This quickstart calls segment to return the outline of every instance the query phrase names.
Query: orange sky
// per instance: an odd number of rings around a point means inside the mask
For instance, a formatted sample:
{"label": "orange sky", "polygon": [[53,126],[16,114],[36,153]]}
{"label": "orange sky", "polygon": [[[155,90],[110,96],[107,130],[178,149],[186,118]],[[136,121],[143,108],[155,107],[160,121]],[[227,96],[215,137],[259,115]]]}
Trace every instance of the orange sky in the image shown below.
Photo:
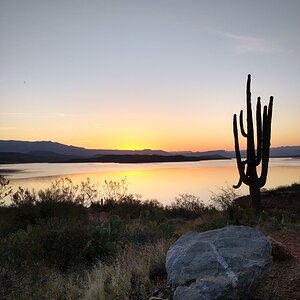
{"label": "orange sky", "polygon": [[13,1],[0,1],[0,139],[26,140],[30,141],[47,140],[89,148],[116,149],[135,149],[192,150],[233,149],[232,116],[245,108],[245,86],[248,73],[252,74],[253,103],[260,95],[264,104],[268,103],[269,96],[274,95],[274,111],[272,129],[272,146],[300,145],[299,125],[300,101],[299,85],[300,69],[299,1],[282,1],[273,6],[273,1],[190,1],[189,6],[183,1],[97,1],[92,3],[79,1],[45,1],[39,2],[28,0],[15,5]]}

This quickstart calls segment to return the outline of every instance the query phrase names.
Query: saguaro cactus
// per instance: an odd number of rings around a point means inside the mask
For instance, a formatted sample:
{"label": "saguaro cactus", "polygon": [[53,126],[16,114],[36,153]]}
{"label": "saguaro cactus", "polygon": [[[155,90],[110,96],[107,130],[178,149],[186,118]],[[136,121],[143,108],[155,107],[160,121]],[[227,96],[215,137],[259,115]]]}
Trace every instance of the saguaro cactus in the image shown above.
{"label": "saguaro cactus", "polygon": [[[265,185],[267,177],[269,160],[269,155],[271,132],[271,124],[273,104],[273,96],[270,97],[269,106],[265,105],[263,111],[263,118],[261,112],[261,101],[259,96],[257,100],[256,113],[256,125],[257,129],[256,142],[257,146],[255,151],[255,145],[253,121],[252,113],[250,83],[251,85],[251,76],[249,73],[247,81],[246,95],[247,109],[247,132],[245,131],[243,123],[243,110],[240,111],[240,129],[242,136],[247,138],[247,156],[245,160],[242,160],[239,146],[239,142],[237,122],[237,115],[234,113],[233,120],[233,129],[235,145],[236,160],[240,178],[238,184],[232,187],[237,189],[243,183],[249,186],[250,195],[252,206],[256,211],[256,214],[259,215],[261,211],[261,200],[260,189]],[[261,163],[261,172],[259,177],[257,168]]]}

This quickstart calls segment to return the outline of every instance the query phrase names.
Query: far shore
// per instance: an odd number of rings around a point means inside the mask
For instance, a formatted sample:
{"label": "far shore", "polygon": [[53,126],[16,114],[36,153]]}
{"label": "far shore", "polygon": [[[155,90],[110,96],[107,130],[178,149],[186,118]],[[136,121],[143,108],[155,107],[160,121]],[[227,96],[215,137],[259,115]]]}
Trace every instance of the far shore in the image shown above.
{"label": "far shore", "polygon": [[84,163],[88,162],[111,163],[154,163],[177,162],[190,162],[194,161],[215,160],[223,160],[232,159],[227,157],[219,155],[188,156],[180,155],[143,155],[139,154],[131,155],[133,154],[125,155],[106,155],[87,157],[81,157],[67,158],[64,156],[59,155],[53,156],[46,156],[32,155],[16,153],[0,153],[0,164],[8,164],[41,163]]}
{"label": "far shore", "polygon": [[22,172],[22,170],[8,169],[0,169],[0,174],[4,174],[17,173]]}

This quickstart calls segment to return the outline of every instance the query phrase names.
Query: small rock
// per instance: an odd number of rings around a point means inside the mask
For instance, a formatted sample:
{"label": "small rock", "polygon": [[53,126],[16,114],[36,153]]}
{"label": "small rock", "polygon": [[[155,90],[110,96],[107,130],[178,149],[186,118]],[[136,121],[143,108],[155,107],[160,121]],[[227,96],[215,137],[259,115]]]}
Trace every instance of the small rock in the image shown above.
{"label": "small rock", "polygon": [[294,258],[294,257],[288,247],[287,247],[283,244],[277,241],[273,238],[270,236],[268,236],[268,240],[270,241],[272,248],[272,252],[273,260],[276,261],[283,261],[288,260]]}

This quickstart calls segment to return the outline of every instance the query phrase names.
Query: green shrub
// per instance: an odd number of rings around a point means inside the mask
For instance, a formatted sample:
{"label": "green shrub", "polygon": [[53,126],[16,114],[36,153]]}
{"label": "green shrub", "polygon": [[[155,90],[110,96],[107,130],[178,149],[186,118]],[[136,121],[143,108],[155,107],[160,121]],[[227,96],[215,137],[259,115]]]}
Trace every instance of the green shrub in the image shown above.
{"label": "green shrub", "polygon": [[143,220],[139,220],[133,221],[127,224],[124,237],[124,240],[137,245],[141,245],[149,243],[153,243],[158,241],[162,239],[166,239],[167,240],[173,238],[175,235],[175,225],[170,222],[164,221],[165,222],[160,222],[148,220]]}
{"label": "green shrub", "polygon": [[107,260],[108,258],[116,256],[120,249],[122,245],[122,239],[123,230],[125,225],[124,221],[121,220],[119,216],[113,215],[104,223],[99,223],[94,226],[92,231],[91,238],[88,243],[86,250],[86,256],[94,262],[98,259],[103,260]]}
{"label": "green shrub", "polygon": [[87,219],[87,210],[84,206],[79,203],[78,203],[71,201],[60,201],[58,202],[54,200],[43,200],[45,201],[38,202],[36,205],[39,214],[39,218],[55,218],[53,217],[60,218],[58,217],[64,218],[68,218]]}
{"label": "green shrub", "polygon": [[85,230],[81,229],[71,230],[73,229],[69,229],[60,232],[56,231],[48,232],[44,237],[42,243],[43,255],[43,259],[61,270],[65,270],[70,267],[82,263],[83,255],[83,251],[89,239],[87,235]]}
{"label": "green shrub", "polygon": [[77,194],[79,187],[78,185],[74,185],[71,179],[67,177],[63,177],[56,180],[54,180],[51,184],[50,188],[46,188],[45,190],[41,190],[38,192],[39,200],[42,201],[46,201],[51,200],[57,202],[67,202],[71,201],[75,202],[77,198]]}
{"label": "green shrub", "polygon": [[16,207],[12,207],[11,214],[11,218],[10,222],[12,226],[12,229],[25,229],[29,223],[33,225],[36,224],[39,217],[39,213],[38,209],[34,204],[24,202],[26,203],[21,203]]}
{"label": "green shrub", "polygon": [[175,198],[175,201],[171,203],[171,205],[166,207],[167,211],[167,215],[173,217],[181,217],[192,218],[199,217],[207,208],[201,200],[197,197],[193,195],[187,194],[180,194],[179,196]]}
{"label": "green shrub", "polygon": [[202,232],[206,231],[211,230],[222,228],[228,225],[228,220],[225,214],[221,212],[222,213],[218,212],[219,213],[211,214],[210,217],[206,217],[204,222],[201,224],[195,226],[195,229],[198,231]]}

